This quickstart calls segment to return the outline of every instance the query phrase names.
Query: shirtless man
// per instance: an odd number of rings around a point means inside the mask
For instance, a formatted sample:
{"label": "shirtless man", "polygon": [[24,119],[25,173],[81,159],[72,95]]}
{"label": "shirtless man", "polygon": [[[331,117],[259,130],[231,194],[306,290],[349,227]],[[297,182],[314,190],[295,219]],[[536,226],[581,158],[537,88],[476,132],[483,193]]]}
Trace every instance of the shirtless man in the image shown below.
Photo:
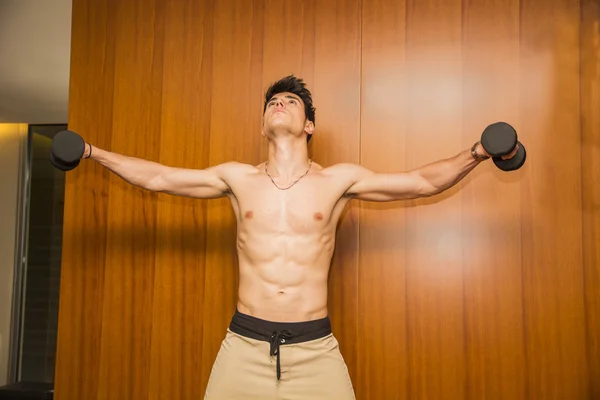
{"label": "shirtless man", "polygon": [[351,199],[380,202],[431,196],[452,187],[490,155],[478,143],[454,156],[411,171],[385,174],[371,171],[361,166],[346,163],[323,167],[308,158],[307,144],[315,130],[315,112],[310,94],[302,80],[289,76],[271,85],[265,96],[262,134],[268,141],[268,160],[256,166],[230,162],[200,170],[175,168],[106,151],[86,143],[83,157],[95,160],[131,184],[152,191],[203,199],[229,197],[237,220],[237,250],[239,258],[239,286],[237,307],[214,364],[206,392],[205,399],[354,399],[353,387],[329,321],[327,303],[328,277],[336,233],[336,226],[344,208]]}

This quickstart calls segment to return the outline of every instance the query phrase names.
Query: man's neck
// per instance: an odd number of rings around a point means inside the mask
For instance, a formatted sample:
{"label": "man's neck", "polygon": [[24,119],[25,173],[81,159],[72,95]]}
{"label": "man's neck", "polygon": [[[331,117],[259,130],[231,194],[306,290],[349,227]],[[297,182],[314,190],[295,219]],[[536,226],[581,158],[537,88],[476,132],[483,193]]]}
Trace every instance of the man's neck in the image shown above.
{"label": "man's neck", "polygon": [[306,141],[304,143],[296,138],[279,139],[269,141],[268,160],[268,172],[273,177],[279,177],[285,180],[293,179],[306,172],[309,164]]}

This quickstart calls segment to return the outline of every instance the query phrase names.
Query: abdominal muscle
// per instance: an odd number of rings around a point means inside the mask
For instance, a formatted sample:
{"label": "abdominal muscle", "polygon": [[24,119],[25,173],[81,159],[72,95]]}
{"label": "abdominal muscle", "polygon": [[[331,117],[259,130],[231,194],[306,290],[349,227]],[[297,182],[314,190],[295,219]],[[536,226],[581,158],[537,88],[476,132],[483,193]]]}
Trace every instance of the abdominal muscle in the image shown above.
{"label": "abdominal muscle", "polygon": [[239,312],[270,321],[285,322],[298,322],[319,319],[327,316],[327,293],[328,275],[333,248],[334,234],[333,230],[319,233],[271,234],[264,232],[250,232],[242,228],[238,233],[238,251],[240,276],[237,307]]}

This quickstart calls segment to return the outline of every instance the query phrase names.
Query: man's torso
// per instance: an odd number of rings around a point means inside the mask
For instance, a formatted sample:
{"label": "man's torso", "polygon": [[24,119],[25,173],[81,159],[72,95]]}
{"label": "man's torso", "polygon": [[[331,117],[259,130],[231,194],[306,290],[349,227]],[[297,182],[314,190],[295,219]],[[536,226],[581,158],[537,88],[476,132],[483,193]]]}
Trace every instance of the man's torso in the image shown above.
{"label": "man's torso", "polygon": [[229,196],[237,222],[237,247],[240,277],[238,297],[238,310],[243,313],[272,321],[303,321],[321,318],[327,315],[327,281],[331,259],[334,250],[336,227],[345,206],[349,200],[344,194],[349,186],[349,179],[338,173],[335,166],[324,169],[314,163],[310,172],[287,190],[278,189],[264,171],[264,164],[257,166],[238,164],[225,179],[231,190]]}

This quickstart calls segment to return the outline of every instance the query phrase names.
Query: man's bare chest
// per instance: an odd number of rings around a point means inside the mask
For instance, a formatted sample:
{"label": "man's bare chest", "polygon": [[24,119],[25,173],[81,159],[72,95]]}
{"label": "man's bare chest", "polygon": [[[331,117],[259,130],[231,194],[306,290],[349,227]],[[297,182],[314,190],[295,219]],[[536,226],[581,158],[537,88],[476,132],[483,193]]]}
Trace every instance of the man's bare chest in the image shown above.
{"label": "man's bare chest", "polygon": [[343,196],[343,190],[327,180],[316,177],[312,177],[299,182],[285,191],[276,187],[271,180],[263,176],[257,176],[239,183],[232,188],[234,197],[233,206],[238,222],[248,229],[267,231],[275,233],[304,233],[315,232],[327,228],[332,224],[336,224],[345,202]]}

